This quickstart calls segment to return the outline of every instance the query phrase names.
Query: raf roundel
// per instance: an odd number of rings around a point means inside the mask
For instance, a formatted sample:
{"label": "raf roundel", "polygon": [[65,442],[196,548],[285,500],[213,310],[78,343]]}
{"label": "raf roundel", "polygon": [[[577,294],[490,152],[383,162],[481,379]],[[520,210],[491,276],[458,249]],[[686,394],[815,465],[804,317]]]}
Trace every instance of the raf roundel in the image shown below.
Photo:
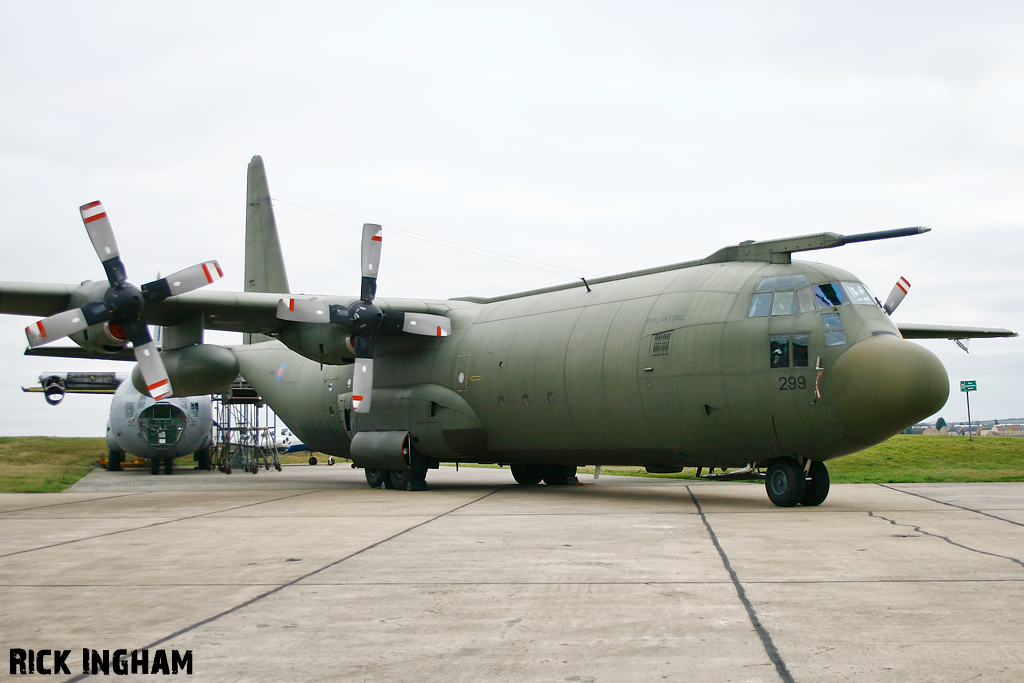
{"label": "raf roundel", "polygon": [[276,379],[278,382],[282,381],[286,371],[286,364],[282,363],[279,367],[276,372]]}

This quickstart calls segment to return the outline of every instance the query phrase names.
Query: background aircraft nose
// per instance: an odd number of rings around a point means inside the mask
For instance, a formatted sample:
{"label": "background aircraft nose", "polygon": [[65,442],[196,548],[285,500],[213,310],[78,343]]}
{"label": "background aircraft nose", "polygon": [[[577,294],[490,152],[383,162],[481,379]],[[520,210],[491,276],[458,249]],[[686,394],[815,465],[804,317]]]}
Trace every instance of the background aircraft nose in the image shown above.
{"label": "background aircraft nose", "polygon": [[846,351],[832,366],[832,381],[835,403],[842,423],[855,440],[869,446],[880,442],[940,410],[948,398],[949,380],[944,367],[936,356],[925,348],[891,335],[879,335],[859,342]]}

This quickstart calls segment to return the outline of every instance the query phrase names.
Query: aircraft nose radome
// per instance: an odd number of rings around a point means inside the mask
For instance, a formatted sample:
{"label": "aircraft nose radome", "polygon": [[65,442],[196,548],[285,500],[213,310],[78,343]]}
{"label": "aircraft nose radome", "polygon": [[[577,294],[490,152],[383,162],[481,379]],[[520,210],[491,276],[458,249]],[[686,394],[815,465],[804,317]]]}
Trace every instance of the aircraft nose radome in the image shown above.
{"label": "aircraft nose radome", "polygon": [[833,365],[832,374],[834,398],[839,416],[845,428],[857,441],[869,446],[880,442],[940,410],[948,398],[949,380],[944,367],[936,356],[925,348],[891,335],[880,335],[859,342],[846,351]]}

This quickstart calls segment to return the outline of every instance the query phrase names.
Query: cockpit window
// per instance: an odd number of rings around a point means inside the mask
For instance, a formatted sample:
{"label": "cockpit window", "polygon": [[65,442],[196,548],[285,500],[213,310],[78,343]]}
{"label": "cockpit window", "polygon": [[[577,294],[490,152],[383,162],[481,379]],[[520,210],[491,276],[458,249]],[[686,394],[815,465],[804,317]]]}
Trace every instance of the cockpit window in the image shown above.
{"label": "cockpit window", "polygon": [[796,291],[799,314],[815,310],[814,299],[810,287],[802,287]]}
{"label": "cockpit window", "polygon": [[795,299],[795,293],[792,291],[778,291],[774,293],[771,315],[789,315],[795,313],[794,307]]}
{"label": "cockpit window", "polygon": [[832,307],[850,303],[841,286],[837,283],[828,283],[830,284],[819,285],[814,287],[814,292],[817,302],[820,307]]}
{"label": "cockpit window", "polygon": [[866,286],[858,282],[843,282],[842,285],[852,304],[872,305],[876,305],[874,298]]}
{"label": "cockpit window", "polygon": [[[814,309],[813,299],[807,286],[807,277],[801,273],[791,275],[767,276],[761,279],[756,286],[748,312],[748,317],[762,317],[794,314],[798,312],[806,312]],[[801,287],[805,290],[792,291]]]}
{"label": "cockpit window", "polygon": [[772,292],[758,292],[753,294],[750,307],[748,313],[748,317],[765,317],[769,315],[771,308]]}

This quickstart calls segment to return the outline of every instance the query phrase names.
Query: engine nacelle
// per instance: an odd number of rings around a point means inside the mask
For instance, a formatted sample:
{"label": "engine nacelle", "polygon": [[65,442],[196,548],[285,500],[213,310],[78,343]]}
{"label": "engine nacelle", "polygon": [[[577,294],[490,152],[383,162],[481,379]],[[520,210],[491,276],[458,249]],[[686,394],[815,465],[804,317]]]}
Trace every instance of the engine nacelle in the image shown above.
{"label": "engine nacelle", "polygon": [[112,327],[109,323],[102,323],[89,327],[81,332],[73,333],[70,337],[76,344],[98,355],[113,355],[125,348],[127,341],[123,336],[118,336],[122,331],[116,326]]}
{"label": "engine nacelle", "polygon": [[44,397],[48,404],[55,406],[60,404],[66,395],[66,385],[63,377],[54,375],[42,379],[42,385]]}
{"label": "engine nacelle", "polygon": [[[127,344],[126,336],[118,325],[112,326],[108,323],[102,323],[88,327],[82,331],[71,334],[70,338],[78,345],[97,355],[113,355],[124,349]],[[98,281],[85,281],[72,293],[69,303],[69,308],[79,308],[93,302],[102,300],[109,286],[108,282]]]}
{"label": "engine nacelle", "polygon": [[[160,353],[175,396],[194,396],[223,393],[239,375],[239,367],[237,359],[229,349],[215,345],[200,344],[162,352]],[[132,382],[136,389],[144,395],[150,395],[138,366],[132,371]]]}

